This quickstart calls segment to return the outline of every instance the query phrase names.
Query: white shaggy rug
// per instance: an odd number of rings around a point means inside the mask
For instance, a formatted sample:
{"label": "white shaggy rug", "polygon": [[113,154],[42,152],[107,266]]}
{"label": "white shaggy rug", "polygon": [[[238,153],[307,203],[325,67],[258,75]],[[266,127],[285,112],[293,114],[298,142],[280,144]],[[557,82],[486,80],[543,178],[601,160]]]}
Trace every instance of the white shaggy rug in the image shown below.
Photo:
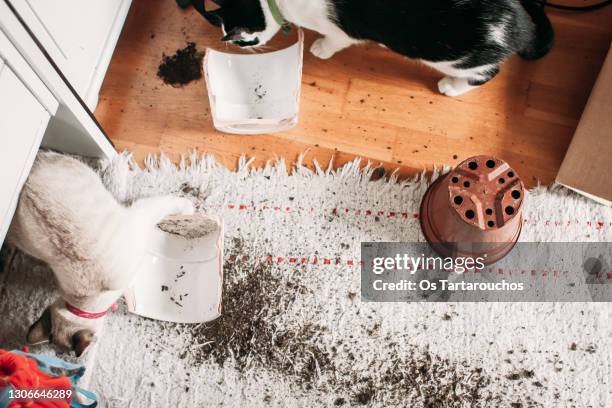
{"label": "white shaggy rug", "polygon": [[[363,241],[422,241],[417,214],[428,181],[370,180],[372,170],[360,170],[356,161],[336,171],[311,171],[299,165],[288,175],[283,162],[253,171],[244,159],[237,173],[226,170],[209,157],[176,167],[165,159],[149,161],[145,171],[130,165],[125,154],[100,170],[106,185],[119,200],[127,202],[138,197],[171,193],[190,196],[201,210],[221,215],[226,222],[226,248],[224,316],[210,325],[183,325],[162,323],[127,314],[123,307],[108,318],[106,331],[90,358],[88,387],[99,394],[106,407],[302,406],[501,407],[612,407],[612,305],[599,303],[440,303],[384,304],[360,302],[359,244]],[[531,190],[526,202],[522,241],[600,242],[612,239],[612,211],[560,188]],[[19,255],[10,270],[0,274],[0,347],[18,346],[30,322],[40,313],[50,295],[48,284],[50,273],[44,266]]]}

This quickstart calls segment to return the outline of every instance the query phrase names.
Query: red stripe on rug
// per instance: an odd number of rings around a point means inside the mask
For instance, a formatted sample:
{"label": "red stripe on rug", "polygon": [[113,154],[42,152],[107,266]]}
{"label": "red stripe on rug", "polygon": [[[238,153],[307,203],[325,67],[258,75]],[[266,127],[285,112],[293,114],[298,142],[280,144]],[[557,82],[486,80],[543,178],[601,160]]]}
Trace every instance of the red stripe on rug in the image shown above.
{"label": "red stripe on rug", "polygon": [[[612,228],[612,221],[602,220],[541,220],[523,219],[523,226],[561,227],[580,226],[584,226],[597,229]],[[418,220],[420,215],[418,212],[389,211],[365,209],[334,208],[330,210],[323,210],[324,213],[328,211],[335,215],[343,213],[355,216],[373,216],[378,217],[385,216],[388,218],[406,219]],[[261,207],[253,206],[249,206],[245,204],[227,204],[227,209],[237,209],[241,211],[257,211],[272,210],[277,212],[282,211],[288,213],[306,209],[297,208],[297,210],[290,207],[281,208],[280,206],[270,207],[263,205]],[[311,208],[307,211],[313,212],[315,208]]]}

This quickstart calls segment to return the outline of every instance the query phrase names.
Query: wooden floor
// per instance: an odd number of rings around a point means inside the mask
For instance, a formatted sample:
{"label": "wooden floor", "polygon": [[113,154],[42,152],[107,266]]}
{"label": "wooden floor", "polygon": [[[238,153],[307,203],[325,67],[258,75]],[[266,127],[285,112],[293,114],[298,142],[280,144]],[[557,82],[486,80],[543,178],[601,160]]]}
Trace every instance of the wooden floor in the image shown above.
{"label": "wooden floor", "polygon": [[[492,154],[507,161],[518,170],[527,184],[548,183],[554,179],[612,39],[612,8],[589,14],[550,13],[557,31],[557,45],[551,54],[538,62],[527,62],[515,57],[504,65],[500,76],[482,88],[457,98],[444,97],[435,91],[440,74],[374,45],[353,47],[326,61],[318,60],[307,52],[305,56],[300,121],[296,128],[279,134],[258,136],[238,136],[219,133],[213,129],[204,81],[193,82],[182,89],[164,85],[155,73],[163,53],[170,54],[190,41],[196,42],[199,49],[219,45],[220,32],[206,23],[192,10],[183,11],[172,1],[134,0],[128,19],[104,82],[95,115],[119,150],[129,149],[139,161],[150,153],[165,152],[174,159],[193,150],[213,153],[221,163],[234,168],[240,155],[256,156],[258,165],[277,157],[284,157],[290,163],[305,151],[307,164],[315,159],[326,165],[333,156],[335,166],[357,157],[364,157],[407,175],[442,164],[453,164],[471,155]],[[307,33],[307,48],[317,35]]]}

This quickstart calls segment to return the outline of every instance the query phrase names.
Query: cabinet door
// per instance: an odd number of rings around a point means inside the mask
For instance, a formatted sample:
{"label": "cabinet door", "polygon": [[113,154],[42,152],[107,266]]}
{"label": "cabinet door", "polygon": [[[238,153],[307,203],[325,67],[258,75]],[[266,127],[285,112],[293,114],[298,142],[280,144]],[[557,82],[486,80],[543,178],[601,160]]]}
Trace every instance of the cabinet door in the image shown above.
{"label": "cabinet door", "polygon": [[15,209],[20,190],[28,175],[50,117],[46,110],[9,67],[0,58],[0,242],[2,242]]}
{"label": "cabinet door", "polygon": [[85,100],[97,67],[100,62],[104,52],[116,19],[120,18],[124,0],[9,0],[30,29],[46,50],[80,96]]}

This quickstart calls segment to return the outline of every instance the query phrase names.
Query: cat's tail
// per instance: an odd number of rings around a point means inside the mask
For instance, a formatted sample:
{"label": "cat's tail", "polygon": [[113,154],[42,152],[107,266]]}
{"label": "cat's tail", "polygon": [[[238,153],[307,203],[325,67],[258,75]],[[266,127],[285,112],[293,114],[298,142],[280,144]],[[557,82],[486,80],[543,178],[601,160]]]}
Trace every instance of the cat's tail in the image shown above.
{"label": "cat's tail", "polygon": [[531,40],[526,47],[518,52],[521,57],[528,60],[533,60],[541,58],[547,54],[553,48],[555,36],[553,27],[549,19],[544,10],[545,2],[540,0],[520,0],[520,2],[531,18],[535,26],[534,34]]}

